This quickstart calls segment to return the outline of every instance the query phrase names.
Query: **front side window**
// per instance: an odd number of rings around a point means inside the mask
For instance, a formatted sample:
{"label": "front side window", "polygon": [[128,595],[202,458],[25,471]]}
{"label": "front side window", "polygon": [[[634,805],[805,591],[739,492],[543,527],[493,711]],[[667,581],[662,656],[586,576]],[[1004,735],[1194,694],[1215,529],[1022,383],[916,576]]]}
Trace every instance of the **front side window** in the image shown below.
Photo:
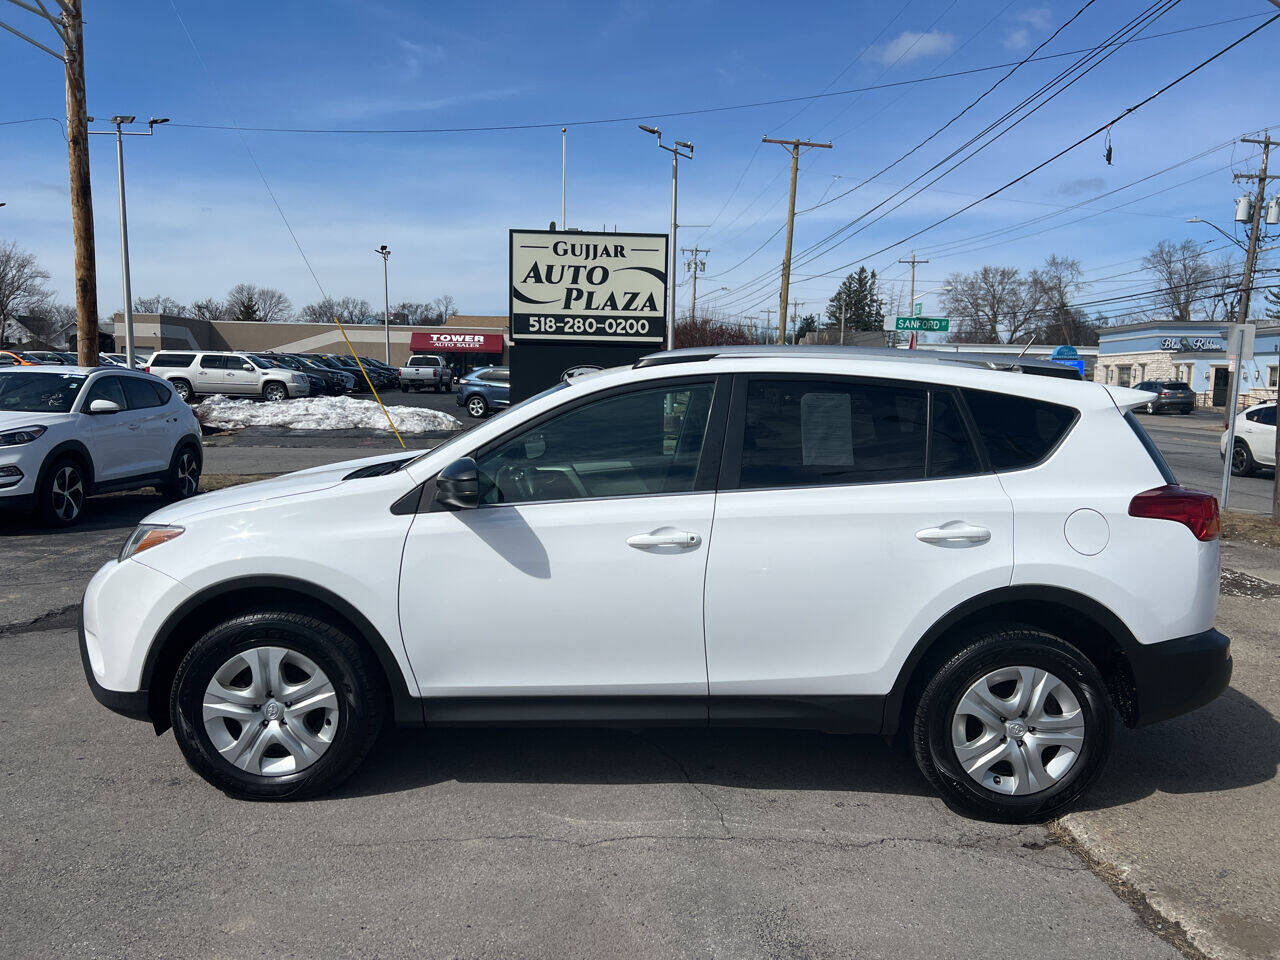
{"label": "front side window", "polygon": [[99,377],[93,382],[86,397],[82,410],[87,412],[94,401],[104,399],[113,402],[122,410],[128,407],[121,377],[113,376]]}
{"label": "front side window", "polygon": [[1277,408],[1274,404],[1269,406],[1261,407],[1247,414],[1248,419],[1261,425],[1270,426],[1275,426],[1277,421]]}
{"label": "front side window", "polygon": [[18,370],[0,372],[0,411],[13,411],[63,413],[70,411],[86,378],[83,374],[61,374],[42,372],[25,373]]}
{"label": "front side window", "polygon": [[528,429],[478,457],[482,503],[495,504],[692,492],[694,486],[708,421],[714,387],[710,381],[637,390],[585,403]]}
{"label": "front side window", "polygon": [[738,487],[747,488],[821,485],[925,479],[928,393],[923,388],[848,381],[750,379],[746,399],[743,444]]}

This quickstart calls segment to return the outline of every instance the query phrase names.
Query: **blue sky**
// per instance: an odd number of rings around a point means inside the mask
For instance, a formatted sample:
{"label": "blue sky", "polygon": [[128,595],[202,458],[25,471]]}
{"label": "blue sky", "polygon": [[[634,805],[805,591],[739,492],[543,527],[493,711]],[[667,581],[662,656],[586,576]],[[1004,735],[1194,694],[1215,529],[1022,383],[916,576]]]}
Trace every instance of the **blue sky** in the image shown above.
{"label": "blue sky", "polygon": [[[803,2],[435,3],[372,0],[277,4],[144,0],[110,4],[88,0],[86,29],[89,113],[172,117],[153,137],[126,140],[134,295],[162,293],[188,303],[245,281],[282,288],[299,308],[320,295],[255,168],[256,160],[328,294],[382,299],[378,244],[391,245],[392,301],[453,295],[463,313],[506,312],[507,230],[560,219],[560,123],[689,111],[896,82],[1018,60],[1070,18],[1086,1],[928,0],[832,3]],[[1210,228],[1183,223],[1193,213],[1231,229],[1232,171],[1250,169],[1251,148],[1235,143],[1068,214],[1062,210],[1280,120],[1278,23],[1113,128],[1114,166],[1104,164],[1100,137],[987,202],[914,240],[863,261],[889,279],[906,276],[896,261],[914,247],[932,261],[917,274],[923,289],[987,262],[1030,268],[1051,253],[1077,257],[1095,283],[1091,298],[1146,289],[1135,262],[1159,238],[1221,240]],[[681,166],[680,222],[679,245],[711,248],[698,299],[736,315],[775,306],[783,237],[788,159],[782,147],[759,144],[762,135],[834,141],[802,157],[797,209],[840,194],[913,147],[1004,74],[999,71],[799,102],[656,119],[667,138],[694,141],[695,158]],[[1143,36],[1235,20],[1128,45],[991,147],[891,214],[805,264],[798,254],[893,193],[1072,62],[1073,57],[1027,64],[953,126],[878,179],[797,219],[793,292],[805,313],[825,305],[844,267],[945,216],[1042,161],[1278,12],[1265,0],[1182,2],[1148,27]],[[671,159],[629,120],[568,128],[568,225],[667,232]],[[64,299],[71,299],[72,261],[65,146],[55,122],[0,125],[0,235],[37,253]],[[5,33],[0,36],[0,122],[64,114],[61,64]],[[92,148],[100,307],[108,313],[121,305],[114,142],[94,136]],[[1099,0],[1041,52],[1047,54],[1090,47],[1147,7],[1132,0]],[[547,128],[474,133],[305,135],[202,129],[179,123],[310,128],[422,128],[549,123]],[[48,39],[36,18],[7,5],[0,18]]]}

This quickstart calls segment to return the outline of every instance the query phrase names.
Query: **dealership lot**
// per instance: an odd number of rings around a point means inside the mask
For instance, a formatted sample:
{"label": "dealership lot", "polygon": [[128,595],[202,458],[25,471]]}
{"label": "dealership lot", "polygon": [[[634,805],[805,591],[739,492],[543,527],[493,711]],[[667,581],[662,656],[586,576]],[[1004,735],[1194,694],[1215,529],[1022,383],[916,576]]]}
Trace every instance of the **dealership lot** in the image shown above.
{"label": "dealership lot", "polygon": [[[1122,730],[1107,775],[1082,809],[1058,827],[1004,827],[957,818],[933,796],[906,754],[875,739],[780,731],[390,731],[364,769],[337,793],[306,804],[269,805],[232,802],[209,788],[184,765],[172,739],[105,711],[88,694],[74,639],[76,605],[87,578],[160,501],[141,493],[92,499],[84,526],[56,533],[8,522],[0,534],[0,559],[17,574],[0,586],[0,701],[6,702],[0,843],[9,907],[0,923],[0,939],[15,956],[667,956],[672,955],[898,957],[953,955],[1178,957],[1177,929],[1149,911],[1147,901],[1188,929],[1216,956],[1275,956],[1280,904],[1272,862],[1280,739],[1275,621],[1280,574],[1274,551],[1228,543],[1226,587],[1218,627],[1233,637],[1237,666],[1232,691],[1202,710],[1141,732]],[[262,475],[387,451],[386,437],[353,432],[322,436],[252,430],[207,440],[206,475]],[[1184,480],[1212,489],[1212,425],[1144,417]],[[1136,911],[1103,878],[1125,871]],[[1075,839],[1103,860],[1096,874],[1068,845]],[[1264,497],[1256,477],[1233,487],[1242,496]]]}

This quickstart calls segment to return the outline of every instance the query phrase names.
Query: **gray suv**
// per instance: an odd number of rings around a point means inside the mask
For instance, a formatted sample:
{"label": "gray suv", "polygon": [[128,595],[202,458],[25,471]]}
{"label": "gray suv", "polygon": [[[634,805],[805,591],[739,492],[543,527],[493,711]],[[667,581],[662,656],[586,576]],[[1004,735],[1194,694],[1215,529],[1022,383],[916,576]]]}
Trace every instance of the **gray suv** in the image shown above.
{"label": "gray suv", "polygon": [[1134,389],[1153,393],[1157,396],[1142,408],[1149,414],[1156,414],[1171,411],[1186,415],[1191,414],[1196,404],[1195,394],[1187,383],[1176,381],[1146,381],[1136,384]]}

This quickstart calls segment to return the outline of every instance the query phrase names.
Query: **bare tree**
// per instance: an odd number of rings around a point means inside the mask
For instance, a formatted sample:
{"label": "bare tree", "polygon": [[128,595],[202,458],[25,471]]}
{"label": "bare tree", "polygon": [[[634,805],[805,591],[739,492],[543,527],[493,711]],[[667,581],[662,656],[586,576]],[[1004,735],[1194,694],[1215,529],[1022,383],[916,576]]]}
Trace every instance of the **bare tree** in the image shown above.
{"label": "bare tree", "polygon": [[256,310],[256,289],[253,284],[245,283],[239,283],[232,287],[225,299],[225,306],[228,317],[232,319],[237,319],[246,314],[251,302]]}
{"label": "bare tree", "polygon": [[182,317],[187,316],[187,307],[170,297],[157,295],[152,297],[135,298],[133,310],[138,313]]}
{"label": "bare tree", "polygon": [[283,292],[275,288],[259,287],[256,291],[257,304],[262,320],[269,322],[281,322],[290,319],[293,310],[291,301]]}
{"label": "bare tree", "polygon": [[300,318],[306,322],[331,323],[336,319],[342,323],[353,324],[367,324],[381,321],[381,313],[375,314],[368,301],[362,298],[348,297],[337,298],[327,297],[322,300],[304,307],[299,313]]}
{"label": "bare tree", "polygon": [[1230,320],[1238,309],[1239,291],[1243,265],[1235,262],[1230,254],[1224,254],[1210,265],[1211,277],[1206,284],[1198,306],[1207,321]]}
{"label": "bare tree", "polygon": [[331,323],[339,310],[337,302],[332,297],[326,297],[320,301],[303,307],[299,312],[299,317],[303,322],[322,323]]}
{"label": "bare tree", "polygon": [[428,303],[404,301],[392,306],[392,322],[406,324],[428,324],[435,320],[434,307]]}
{"label": "bare tree", "polygon": [[457,305],[452,295],[444,294],[435,299],[432,305],[438,318],[443,322],[449,318],[457,314]]}
{"label": "bare tree", "polygon": [[60,349],[66,346],[68,332],[73,331],[77,321],[76,307],[63,304],[56,304],[50,299],[34,308],[26,323],[31,332],[51,347]]}
{"label": "bare tree", "polygon": [[206,298],[206,299],[193,302],[191,308],[193,316],[199,319],[211,321],[219,321],[227,319],[228,311],[225,303],[214,298]]}
{"label": "bare tree", "polygon": [[1167,240],[1159,241],[1142,260],[1142,267],[1154,275],[1159,288],[1154,298],[1157,311],[1166,313],[1171,319],[1182,322],[1191,322],[1193,305],[1212,282],[1214,270],[1199,245],[1194,240],[1186,239],[1177,244]]}
{"label": "bare tree", "polygon": [[1016,268],[985,266],[970,274],[952,274],[948,279],[948,289],[941,296],[942,309],[956,322],[948,337],[954,343],[1010,342],[1030,331],[1037,300],[1029,298],[1028,286]]}
{"label": "bare tree", "polygon": [[40,267],[35,256],[18,247],[15,241],[0,244],[0,345],[7,342],[7,325],[10,320],[16,320],[20,314],[34,313],[49,302],[52,295],[44,283],[50,277],[49,273]]}

